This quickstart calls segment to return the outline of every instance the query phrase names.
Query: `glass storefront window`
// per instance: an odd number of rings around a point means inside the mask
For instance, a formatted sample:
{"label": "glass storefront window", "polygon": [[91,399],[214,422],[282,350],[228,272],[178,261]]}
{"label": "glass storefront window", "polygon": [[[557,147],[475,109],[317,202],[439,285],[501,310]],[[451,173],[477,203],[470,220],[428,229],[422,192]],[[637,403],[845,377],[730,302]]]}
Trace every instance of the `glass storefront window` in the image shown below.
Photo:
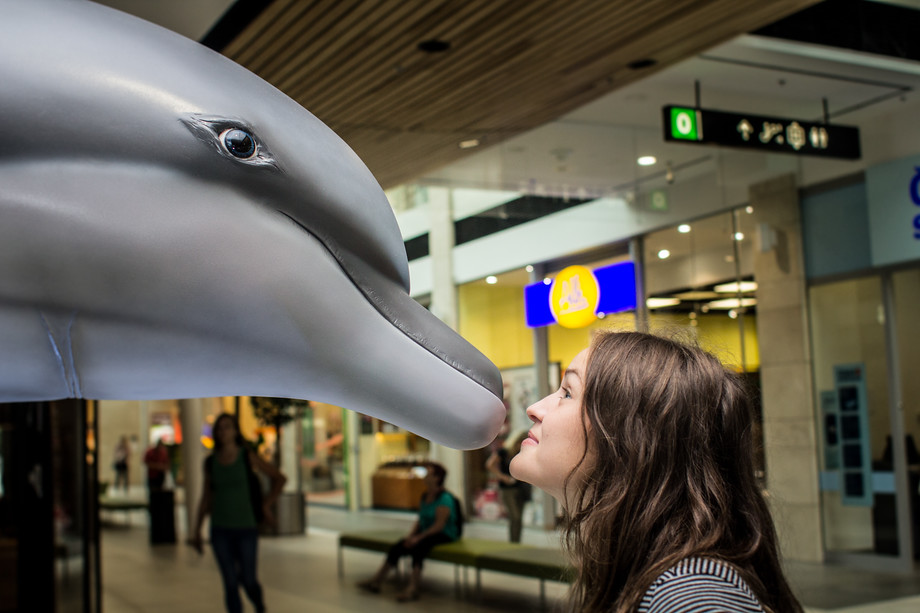
{"label": "glass storefront window", "polygon": [[366,415],[358,414],[358,455],[359,465],[358,469],[361,506],[368,508],[411,510],[417,509],[423,487],[423,481],[413,469],[429,459],[432,444],[427,439],[389,423]]}
{"label": "glass storefront window", "polygon": [[920,269],[913,269],[893,274],[893,285],[895,301],[896,336],[898,340],[898,358],[900,370],[901,397],[908,483],[908,491],[912,516],[914,559],[920,559],[920,450],[917,445],[920,441],[920,378],[911,375],[920,363],[920,320],[917,316],[917,306],[920,302]]}
{"label": "glass storefront window", "polygon": [[312,401],[300,424],[302,444],[300,463],[300,468],[305,490],[308,494],[308,501],[341,506],[345,505],[345,455],[344,412],[340,407]]}
{"label": "glass storefront window", "polygon": [[885,341],[885,323],[881,281],[877,276],[812,287],[809,292],[816,402],[820,410],[821,454],[821,489],[825,541],[828,552],[898,554],[897,527],[894,486],[890,449],[891,437],[888,378],[889,369]]}
{"label": "glass storefront window", "polygon": [[756,336],[756,284],[753,274],[752,244],[754,232],[748,207],[741,207],[732,211],[689,222],[650,234],[644,239],[645,276],[651,331],[685,334],[718,356],[725,364],[739,372],[756,374],[759,369],[759,358]]}

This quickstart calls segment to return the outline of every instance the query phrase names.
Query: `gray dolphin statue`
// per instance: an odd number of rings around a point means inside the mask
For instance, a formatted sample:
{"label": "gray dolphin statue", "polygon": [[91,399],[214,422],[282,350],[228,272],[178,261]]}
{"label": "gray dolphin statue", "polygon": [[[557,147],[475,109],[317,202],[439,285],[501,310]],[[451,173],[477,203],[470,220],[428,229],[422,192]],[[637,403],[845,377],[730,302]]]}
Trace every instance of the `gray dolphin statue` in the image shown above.
{"label": "gray dolphin statue", "polygon": [[482,447],[494,438],[505,416],[500,373],[488,359],[409,296],[406,254],[395,218],[381,187],[352,150],[320,121],[277,89],[228,59],[191,40],[137,18],[85,0],[0,0],[0,402],[34,401],[78,397],[93,399],[157,399],[244,395],[286,397],[324,401],[382,419],[460,450]]}

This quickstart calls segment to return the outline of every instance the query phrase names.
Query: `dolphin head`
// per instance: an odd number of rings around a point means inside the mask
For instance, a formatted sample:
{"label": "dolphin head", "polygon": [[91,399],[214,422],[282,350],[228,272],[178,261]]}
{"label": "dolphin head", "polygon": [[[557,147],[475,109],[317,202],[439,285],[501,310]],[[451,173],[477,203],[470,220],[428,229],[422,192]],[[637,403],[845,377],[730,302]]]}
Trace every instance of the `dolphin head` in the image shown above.
{"label": "dolphin head", "polygon": [[349,147],[320,121],[265,81],[213,51],[157,26],[94,3],[4,0],[0,32],[0,192],[0,400],[17,401],[61,398],[142,399],[238,395],[265,395],[320,400],[379,417],[455,448],[477,448],[491,441],[504,418],[500,374],[490,361],[409,297],[405,249],[392,211],[377,181]]}

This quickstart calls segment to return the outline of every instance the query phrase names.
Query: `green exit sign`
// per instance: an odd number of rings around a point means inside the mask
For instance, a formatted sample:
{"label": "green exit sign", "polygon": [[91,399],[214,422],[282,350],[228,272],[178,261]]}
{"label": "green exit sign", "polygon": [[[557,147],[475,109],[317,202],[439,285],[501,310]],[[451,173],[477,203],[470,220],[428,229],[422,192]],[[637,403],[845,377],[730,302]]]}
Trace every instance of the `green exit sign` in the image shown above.
{"label": "green exit sign", "polygon": [[672,139],[679,140],[683,140],[698,141],[702,140],[702,122],[699,110],[690,108],[674,107],[669,107],[670,113],[670,135]]}

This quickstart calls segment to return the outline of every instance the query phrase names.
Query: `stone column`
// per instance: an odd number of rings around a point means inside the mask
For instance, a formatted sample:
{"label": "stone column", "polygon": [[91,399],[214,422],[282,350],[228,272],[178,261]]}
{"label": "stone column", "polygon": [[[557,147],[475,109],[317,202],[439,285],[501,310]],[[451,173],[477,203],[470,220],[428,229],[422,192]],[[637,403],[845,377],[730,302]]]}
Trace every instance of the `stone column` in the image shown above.
{"label": "stone column", "polygon": [[757,332],[760,354],[767,488],[784,556],[789,559],[821,562],[824,558],[818,472],[818,450],[806,292],[799,199],[794,176],[789,174],[749,187],[749,199],[758,229],[754,260],[754,273],[757,284]]}

